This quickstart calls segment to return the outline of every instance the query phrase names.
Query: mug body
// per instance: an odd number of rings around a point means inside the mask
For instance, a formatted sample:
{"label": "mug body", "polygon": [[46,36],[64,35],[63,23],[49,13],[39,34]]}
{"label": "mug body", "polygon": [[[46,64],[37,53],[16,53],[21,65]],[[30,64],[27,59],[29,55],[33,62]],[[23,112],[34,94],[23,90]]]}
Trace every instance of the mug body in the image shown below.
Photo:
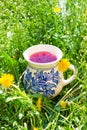
{"label": "mug body", "polygon": [[[42,44],[40,45],[36,45],[31,47],[24,51],[23,55],[25,59],[28,63],[28,65],[25,71],[24,78],[24,87],[27,92],[39,93],[46,97],[50,98],[54,97],[61,91],[63,86],[62,81],[63,76],[62,71],[61,73],[58,69],[58,65],[57,67],[58,62],[62,57],[62,51],[58,48],[52,45],[46,45]],[[57,58],[57,59],[51,62],[43,63],[39,63],[31,61],[30,58],[31,55],[38,52],[42,52],[40,51],[47,51],[56,56]]]}
{"label": "mug body", "polygon": [[26,91],[26,92],[30,92],[28,91],[35,93],[39,93],[46,97],[51,98],[56,96],[62,89],[63,85],[62,83],[63,75],[62,73],[58,71],[58,67],[56,66],[54,66],[51,68],[40,69],[34,68],[30,66],[28,66],[25,72],[24,77],[24,87]]}

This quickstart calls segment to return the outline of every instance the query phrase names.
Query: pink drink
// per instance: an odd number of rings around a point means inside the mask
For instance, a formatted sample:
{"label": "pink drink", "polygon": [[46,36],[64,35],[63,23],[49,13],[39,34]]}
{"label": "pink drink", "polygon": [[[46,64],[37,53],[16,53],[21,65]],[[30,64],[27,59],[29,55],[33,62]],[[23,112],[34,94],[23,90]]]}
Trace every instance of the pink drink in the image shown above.
{"label": "pink drink", "polygon": [[51,62],[57,60],[57,57],[49,52],[43,51],[35,53],[30,56],[30,60],[34,62],[41,63],[46,63]]}

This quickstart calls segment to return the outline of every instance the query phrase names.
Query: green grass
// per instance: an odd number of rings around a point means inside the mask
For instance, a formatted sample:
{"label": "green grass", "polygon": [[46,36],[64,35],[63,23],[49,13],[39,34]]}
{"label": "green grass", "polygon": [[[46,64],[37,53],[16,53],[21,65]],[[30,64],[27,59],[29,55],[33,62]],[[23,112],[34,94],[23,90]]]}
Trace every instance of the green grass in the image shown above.
{"label": "green grass", "polygon": [[[70,62],[76,66],[78,73],[76,79],[70,84],[66,86],[58,96],[51,100],[46,98],[36,94],[32,95],[33,94],[25,94],[24,92],[22,83],[20,83],[20,88],[15,87],[5,90],[0,85],[0,130],[32,130],[33,127],[37,127],[40,130],[86,130],[87,128],[87,69],[87,10],[87,2],[84,0],[67,0],[66,6],[67,14],[63,18],[61,13],[54,13],[53,8],[57,5],[59,5],[58,1],[44,0],[1,0],[0,3],[0,62],[0,76],[4,73],[10,73],[14,75],[15,79],[15,84],[19,85],[18,84],[20,80],[19,79],[22,74],[26,68],[27,64],[23,57],[23,51],[29,47],[38,44],[51,44],[56,46],[60,48],[63,52],[64,58],[68,58]],[[39,112],[36,105],[37,98],[42,97],[42,108]],[[60,100],[64,100],[67,105],[65,109],[60,106]],[[65,78],[69,78],[67,77],[72,73],[64,72]]]}

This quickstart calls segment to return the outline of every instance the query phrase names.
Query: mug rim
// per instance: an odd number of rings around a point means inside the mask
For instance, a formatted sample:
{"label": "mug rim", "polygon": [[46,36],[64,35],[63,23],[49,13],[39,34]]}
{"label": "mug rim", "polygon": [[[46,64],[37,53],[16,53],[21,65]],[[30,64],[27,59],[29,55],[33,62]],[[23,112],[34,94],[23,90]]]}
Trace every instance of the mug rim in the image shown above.
{"label": "mug rim", "polygon": [[[23,52],[23,56],[24,58],[28,63],[29,64],[32,66],[38,67],[36,66],[40,67],[44,67],[43,66],[45,67],[48,66],[52,66],[57,64],[59,61],[59,59],[60,61],[63,55],[62,51],[60,50],[61,49],[53,45],[45,44],[36,44],[38,45],[34,45],[28,48]],[[42,51],[47,51],[53,54],[57,57],[57,59],[53,61],[45,63],[40,63],[32,61],[29,59],[29,56],[35,53],[40,52]],[[59,52],[59,56],[58,54]]]}

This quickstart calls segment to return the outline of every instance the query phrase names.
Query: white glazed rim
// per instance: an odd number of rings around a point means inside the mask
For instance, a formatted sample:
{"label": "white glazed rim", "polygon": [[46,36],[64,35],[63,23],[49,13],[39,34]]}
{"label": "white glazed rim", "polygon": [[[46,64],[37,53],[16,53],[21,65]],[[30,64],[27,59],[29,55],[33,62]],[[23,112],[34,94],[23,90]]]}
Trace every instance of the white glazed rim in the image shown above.
{"label": "white glazed rim", "polygon": [[[23,55],[25,59],[30,65],[35,66],[39,66],[37,67],[43,66],[45,66],[43,67],[50,65],[48,66],[52,65],[51,66],[54,64],[57,64],[60,59],[61,61],[61,59],[63,55],[62,51],[57,47],[52,45],[42,44],[37,44],[39,45],[35,45],[30,47],[26,50],[23,52]],[[30,60],[29,61],[29,56],[33,54],[33,53],[40,52],[41,51],[47,51],[51,53],[52,54],[56,55],[57,59],[57,60],[51,62],[45,63],[40,63],[34,62]]]}

